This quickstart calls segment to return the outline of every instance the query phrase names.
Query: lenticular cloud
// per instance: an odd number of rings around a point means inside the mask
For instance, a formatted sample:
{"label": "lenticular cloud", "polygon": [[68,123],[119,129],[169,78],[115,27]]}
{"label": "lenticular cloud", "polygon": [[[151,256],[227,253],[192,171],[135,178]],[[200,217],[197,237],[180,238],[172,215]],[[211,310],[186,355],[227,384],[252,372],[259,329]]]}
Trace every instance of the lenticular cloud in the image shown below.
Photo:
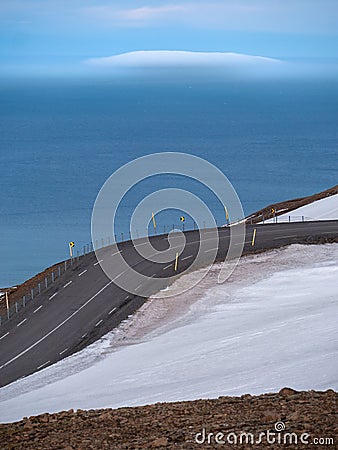
{"label": "lenticular cloud", "polygon": [[203,52],[173,51],[162,50],[160,51],[137,51],[120,54],[106,57],[94,58],[84,61],[91,66],[108,67],[186,67],[196,66],[205,67],[211,66],[230,67],[255,66],[260,65],[269,66],[273,66],[281,64],[281,60],[265,57],[226,52]]}

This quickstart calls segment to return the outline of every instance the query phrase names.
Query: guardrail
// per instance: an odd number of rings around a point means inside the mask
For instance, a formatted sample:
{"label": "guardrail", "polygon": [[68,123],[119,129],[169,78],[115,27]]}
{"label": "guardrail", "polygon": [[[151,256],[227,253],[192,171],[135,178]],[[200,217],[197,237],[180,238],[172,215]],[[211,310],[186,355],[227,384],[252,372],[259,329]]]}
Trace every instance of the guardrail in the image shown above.
{"label": "guardrail", "polygon": [[317,220],[311,217],[302,215],[289,215],[285,216],[284,214],[273,216],[272,218],[270,214],[267,218],[263,214],[259,216],[246,217],[246,222],[250,224],[257,223],[263,223],[261,224],[270,223],[289,223],[300,222],[312,221]]}
{"label": "guardrail", "polygon": [[[21,310],[36,299],[42,293],[46,292],[53,285],[55,281],[70,269],[78,266],[82,258],[96,249],[107,247],[115,243],[119,244],[131,240],[131,232],[126,233],[122,232],[118,234],[97,240],[93,243],[82,245],[80,246],[81,250],[77,250],[73,257],[59,263],[48,275],[41,277],[38,283],[31,288],[27,290],[26,294],[15,301],[10,301],[7,309],[5,295],[0,298],[1,303],[5,306],[5,313],[0,313],[0,327],[6,323]],[[188,231],[197,230],[196,222],[188,221],[188,224],[183,222],[178,225],[173,224],[170,226],[165,225],[156,227],[156,229],[146,230],[142,233],[136,230],[136,238],[150,237],[168,233],[173,230]],[[202,224],[206,229],[206,223]]]}

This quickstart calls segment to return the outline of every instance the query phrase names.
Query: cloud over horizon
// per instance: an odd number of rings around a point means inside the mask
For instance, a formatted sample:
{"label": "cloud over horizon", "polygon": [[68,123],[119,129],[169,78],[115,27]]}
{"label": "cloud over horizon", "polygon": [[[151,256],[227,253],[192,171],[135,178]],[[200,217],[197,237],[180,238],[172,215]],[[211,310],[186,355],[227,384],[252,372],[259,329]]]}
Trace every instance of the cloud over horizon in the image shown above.
{"label": "cloud over horizon", "polygon": [[[189,61],[189,66],[203,64],[202,58],[208,58],[207,64],[223,64],[219,55],[212,59],[211,54],[229,52],[245,55],[265,55],[271,59],[277,58],[285,62],[292,58],[311,58],[323,61],[323,70],[327,68],[329,77],[332,69],[323,60],[338,58],[338,0],[209,0],[131,0],[127,2],[120,0],[32,0],[1,0],[0,5],[0,63],[7,73],[35,72],[39,75],[47,71],[53,73],[55,67],[66,73],[78,70],[83,60],[108,55],[130,54],[110,60],[117,66],[152,64],[149,53],[145,55],[132,55],[134,51],[143,50],[148,51],[177,50],[194,52],[194,55],[185,55]],[[163,64],[173,64],[170,60],[174,56],[156,54],[156,65],[163,56]],[[108,64],[109,60],[98,59],[95,66]],[[185,57],[175,62],[183,67]],[[210,54],[208,56],[197,55],[201,52]],[[237,64],[232,60],[232,67]],[[308,70],[311,76],[312,67]]]}
{"label": "cloud over horizon", "polygon": [[210,77],[225,80],[229,79],[273,77],[280,76],[285,70],[287,63],[278,59],[261,56],[257,56],[228,52],[196,52],[176,50],[141,50],[104,57],[92,58],[83,61],[84,67],[96,71],[96,73],[116,75],[131,75],[153,77],[157,76],[159,80],[168,78],[179,79],[186,75],[193,78],[207,79]]}
{"label": "cloud over horizon", "polygon": [[146,51],[134,51],[106,57],[91,58],[85,61],[85,63],[93,66],[104,67],[172,67],[207,67],[216,66],[239,67],[263,64],[281,64],[280,60],[272,58],[227,52],[196,52],[186,51],[164,50]]}

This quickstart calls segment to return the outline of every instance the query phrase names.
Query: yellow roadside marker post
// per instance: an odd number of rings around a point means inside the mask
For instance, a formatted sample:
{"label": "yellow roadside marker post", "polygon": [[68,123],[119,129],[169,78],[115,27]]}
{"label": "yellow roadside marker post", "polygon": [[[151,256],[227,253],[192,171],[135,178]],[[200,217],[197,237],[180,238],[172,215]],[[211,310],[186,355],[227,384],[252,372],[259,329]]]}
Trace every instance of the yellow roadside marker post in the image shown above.
{"label": "yellow roadside marker post", "polygon": [[251,245],[254,246],[255,245],[256,231],[256,227],[253,232],[252,242]]}
{"label": "yellow roadside marker post", "polygon": [[272,208],[271,211],[273,215],[274,223],[276,221],[275,208]]}
{"label": "yellow roadside marker post", "polygon": [[155,233],[156,235],[156,222],[154,212],[152,212],[152,219]]}
{"label": "yellow roadside marker post", "polygon": [[177,271],[178,265],[178,259],[179,255],[177,252],[176,255],[175,262],[174,271]]}
{"label": "yellow roadside marker post", "polygon": [[73,248],[75,245],[76,244],[72,241],[70,242],[69,243],[69,247],[70,257],[73,258]]}
{"label": "yellow roadside marker post", "polygon": [[186,217],[182,216],[181,215],[180,220],[182,223],[182,229],[184,232],[184,226],[185,218]]}
{"label": "yellow roadside marker post", "polygon": [[228,225],[229,221],[229,216],[228,211],[226,206],[224,205],[225,212],[226,216],[226,222]]}
{"label": "yellow roadside marker post", "polygon": [[9,304],[8,293],[6,290],[6,301],[7,315],[8,321],[9,319],[9,314],[10,316],[9,311]]}

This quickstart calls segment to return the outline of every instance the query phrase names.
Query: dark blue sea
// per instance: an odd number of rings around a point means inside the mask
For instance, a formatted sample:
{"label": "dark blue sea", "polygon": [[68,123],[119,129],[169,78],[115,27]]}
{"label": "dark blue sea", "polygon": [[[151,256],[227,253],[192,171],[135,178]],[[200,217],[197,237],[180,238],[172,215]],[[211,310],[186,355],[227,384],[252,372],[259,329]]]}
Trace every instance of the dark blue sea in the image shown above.
{"label": "dark blue sea", "polygon": [[[68,257],[68,241],[75,241],[77,250],[90,241],[90,223],[92,207],[99,190],[107,178],[122,165],[138,157],[155,152],[177,151],[190,153],[205,158],[223,171],[236,189],[246,214],[277,201],[311,194],[337,184],[338,174],[338,83],[320,81],[302,82],[298,81],[208,83],[200,82],[151,83],[144,80],[113,81],[101,79],[43,81],[2,81],[0,88],[0,162],[1,171],[0,216],[0,287],[15,285],[56,262]],[[127,232],[129,218],[136,204],[145,194],[164,186],[190,188],[208,203],[219,224],[224,223],[224,212],[220,204],[199,185],[178,176],[146,181],[128,194],[119,211],[119,220],[116,233]],[[179,212],[170,211],[158,218],[158,228],[179,223]]]}

